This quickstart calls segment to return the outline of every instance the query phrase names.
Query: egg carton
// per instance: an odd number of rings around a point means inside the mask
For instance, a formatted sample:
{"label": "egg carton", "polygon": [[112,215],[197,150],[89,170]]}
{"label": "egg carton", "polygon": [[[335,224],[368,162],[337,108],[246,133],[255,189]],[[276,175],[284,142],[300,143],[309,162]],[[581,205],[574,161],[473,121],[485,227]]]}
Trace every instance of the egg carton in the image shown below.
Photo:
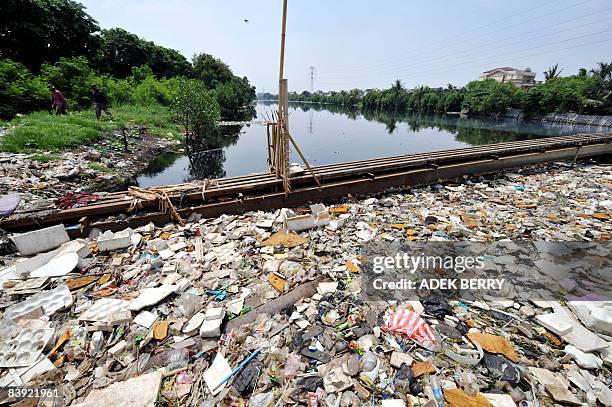
{"label": "egg carton", "polygon": [[69,306],[72,304],[73,298],[68,288],[64,283],[54,289],[46,291],[42,291],[33,295],[27,299],[6,309],[5,318],[14,319],[27,314],[39,307],[42,307],[44,315],[49,316],[61,309]]}
{"label": "egg carton", "polygon": [[9,289],[7,289],[7,293],[12,294],[23,294],[33,292],[37,292],[45,286],[49,281],[49,277],[42,277],[38,278],[33,278],[17,282],[14,286]]}
{"label": "egg carton", "polygon": [[38,329],[22,329],[17,336],[10,341],[0,344],[0,367],[20,367],[33,365],[36,360],[54,334],[54,329],[49,329],[42,328]]}
{"label": "egg carton", "polygon": [[110,321],[113,314],[128,311],[127,307],[130,302],[119,299],[111,298],[104,298],[97,301],[81,314],[78,319],[84,321],[94,321],[101,322]]}

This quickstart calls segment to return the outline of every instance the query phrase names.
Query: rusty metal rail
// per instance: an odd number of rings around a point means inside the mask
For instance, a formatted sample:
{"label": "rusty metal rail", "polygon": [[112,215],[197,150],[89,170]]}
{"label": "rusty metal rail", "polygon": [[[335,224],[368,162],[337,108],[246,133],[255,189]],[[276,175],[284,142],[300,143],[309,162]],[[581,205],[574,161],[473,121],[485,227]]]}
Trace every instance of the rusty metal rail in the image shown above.
{"label": "rusty metal rail", "polygon": [[[612,133],[600,134],[587,134],[503,143],[417,154],[404,155],[318,166],[313,168],[322,185],[318,186],[309,174],[305,173],[291,177],[292,192],[285,197],[281,180],[269,173],[263,173],[167,186],[168,194],[183,218],[194,212],[209,217],[252,210],[297,206],[310,201],[327,201],[351,194],[362,194],[453,179],[462,175],[494,172],[501,169],[560,160],[570,160],[612,153]],[[129,226],[136,227],[152,221],[159,223],[171,221],[168,214],[156,212],[158,203],[154,200],[140,202],[141,210],[137,213],[127,213],[133,200],[126,191],[106,194],[101,200],[87,206],[60,211],[51,207],[41,210],[17,213],[0,221],[0,228],[10,231],[18,231],[61,223],[68,225],[80,224],[79,233],[86,233],[90,227],[115,230]],[[122,222],[113,216],[121,214],[129,215]],[[100,220],[113,215],[111,220]]]}

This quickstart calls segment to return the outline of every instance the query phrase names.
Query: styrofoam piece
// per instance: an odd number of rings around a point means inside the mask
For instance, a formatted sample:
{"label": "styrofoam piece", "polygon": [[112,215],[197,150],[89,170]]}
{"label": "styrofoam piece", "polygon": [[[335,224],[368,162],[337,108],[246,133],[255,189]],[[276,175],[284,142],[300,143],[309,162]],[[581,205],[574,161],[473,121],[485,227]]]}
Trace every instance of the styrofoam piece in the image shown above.
{"label": "styrofoam piece", "polygon": [[53,226],[12,236],[11,239],[20,253],[26,256],[54,249],[67,242],[70,240],[63,224]]}
{"label": "styrofoam piece", "polygon": [[78,255],[80,259],[84,259],[91,254],[91,250],[87,243],[84,239],[75,239],[64,244],[60,247],[58,255],[74,252]]}
{"label": "styrofoam piece", "polygon": [[187,246],[186,242],[182,241],[179,242],[171,244],[168,245],[168,248],[175,252],[181,251],[182,250],[187,247]]}
{"label": "styrofoam piece", "polygon": [[8,308],[5,313],[5,318],[13,319],[26,314],[38,307],[42,307],[44,314],[48,316],[63,308],[70,306],[73,302],[73,298],[68,288],[64,283],[54,289],[40,292],[31,296],[27,299]]}
{"label": "styrofoam piece", "polygon": [[178,287],[175,285],[161,285],[160,287],[150,288],[146,288],[129,304],[128,309],[132,311],[138,311],[148,306],[153,305],[159,302],[175,291]]}
{"label": "styrofoam piece", "polygon": [[123,311],[127,311],[128,301],[112,298],[103,298],[98,300],[93,304],[79,316],[78,320],[88,321],[109,322],[114,314],[119,313]]}
{"label": "styrofoam piece", "polygon": [[48,263],[30,273],[30,277],[36,278],[37,277],[56,277],[63,276],[69,273],[77,266],[79,259],[78,253],[70,252],[54,258]]}
{"label": "styrofoam piece", "polygon": [[48,263],[50,261],[61,252],[61,249],[57,249],[52,251],[44,253],[40,253],[35,256],[17,261],[15,264],[15,267],[17,274],[22,275],[29,273]]}
{"label": "styrofoam piece", "polygon": [[[31,365],[26,367],[19,367],[14,369],[14,375],[8,374],[3,376],[0,380],[0,387],[6,387],[16,385],[23,385],[28,383],[35,377],[42,374],[56,369],[52,362],[48,358],[41,354],[38,359]],[[21,383],[14,382],[16,377]]]}
{"label": "styrofoam piece", "polygon": [[167,249],[158,250],[160,251],[158,253],[163,260],[166,260],[174,256],[175,254],[175,252],[169,248],[165,248]]}
{"label": "styrofoam piece", "polygon": [[98,247],[99,251],[112,251],[129,247],[132,245],[131,236],[133,231],[130,227],[121,231],[113,233],[109,230],[106,231],[98,237]]}
{"label": "styrofoam piece", "polygon": [[585,326],[594,331],[608,336],[612,335],[612,301],[569,301],[568,305]]}
{"label": "styrofoam piece", "polygon": [[193,335],[197,333],[200,327],[206,318],[205,314],[200,312],[192,316],[189,320],[183,327],[182,332],[187,335]]}
{"label": "styrofoam piece", "polygon": [[544,327],[554,333],[561,336],[566,334],[572,331],[573,327],[569,321],[565,320],[564,315],[557,313],[550,313],[536,316],[537,322]]}
{"label": "styrofoam piece", "polygon": [[283,221],[284,228],[291,231],[301,231],[313,228],[329,225],[330,219],[329,211],[325,210],[317,213],[309,214],[305,215],[289,216],[285,215]]}
{"label": "styrofoam piece", "polygon": [[17,294],[21,293],[23,294],[28,293],[33,291],[37,292],[45,285],[49,282],[49,277],[40,277],[38,278],[33,278],[26,280],[20,281],[14,286],[9,289],[7,289],[7,293],[12,294]]}
{"label": "styrofoam piece", "polygon": [[11,340],[0,344],[0,367],[19,367],[32,365],[36,360],[54,333],[54,329],[47,329],[42,328],[38,329],[22,329],[17,336]]}
{"label": "styrofoam piece", "polygon": [[150,328],[157,319],[158,318],[157,314],[151,312],[144,310],[146,311],[142,311],[134,318],[133,322],[146,328]]}
{"label": "styrofoam piece", "polygon": [[162,380],[162,372],[160,370],[131,378],[125,381],[116,382],[104,388],[98,389],[93,389],[85,398],[82,402],[71,405],[77,407],[97,407],[106,405],[111,406],[150,407],[155,406]]}
{"label": "styrofoam piece", "polygon": [[206,310],[205,319],[200,327],[200,336],[204,338],[220,336],[220,328],[224,318],[225,312],[223,308],[210,308]]}
{"label": "styrofoam piece", "polygon": [[5,282],[11,280],[19,279],[20,278],[16,270],[16,268],[15,264],[13,264],[0,270],[0,285],[1,285]]}

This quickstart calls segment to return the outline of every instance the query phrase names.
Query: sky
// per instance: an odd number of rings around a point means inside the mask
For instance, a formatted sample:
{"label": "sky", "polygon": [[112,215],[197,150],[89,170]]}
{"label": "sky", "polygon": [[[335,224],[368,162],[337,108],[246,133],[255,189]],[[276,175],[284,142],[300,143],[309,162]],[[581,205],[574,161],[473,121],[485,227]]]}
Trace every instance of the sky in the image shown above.
{"label": "sky", "polygon": [[[498,67],[530,68],[537,73],[536,80],[543,80],[543,72],[556,63],[563,69],[562,75],[573,75],[582,67],[590,68],[600,61],[612,61],[612,0],[382,0],[288,0],[285,73],[291,91],[310,90],[309,67],[315,67],[314,90],[386,88],[397,78],[409,89],[422,84],[434,87],[450,84],[461,86],[477,78],[481,72]],[[247,76],[260,92],[277,93],[278,83],[282,0],[80,0],[102,28],[120,27],[165,47],[177,49],[189,59],[196,53],[205,52],[220,58],[239,76]]]}

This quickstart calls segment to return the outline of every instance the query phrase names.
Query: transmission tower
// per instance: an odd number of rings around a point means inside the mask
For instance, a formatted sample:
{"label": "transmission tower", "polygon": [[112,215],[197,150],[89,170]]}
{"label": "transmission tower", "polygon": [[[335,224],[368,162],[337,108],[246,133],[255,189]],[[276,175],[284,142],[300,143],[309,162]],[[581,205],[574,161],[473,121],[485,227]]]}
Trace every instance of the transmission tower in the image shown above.
{"label": "transmission tower", "polygon": [[315,72],[315,68],[316,67],[312,66],[310,67],[309,68],[310,87],[310,93],[314,92],[314,88]]}

